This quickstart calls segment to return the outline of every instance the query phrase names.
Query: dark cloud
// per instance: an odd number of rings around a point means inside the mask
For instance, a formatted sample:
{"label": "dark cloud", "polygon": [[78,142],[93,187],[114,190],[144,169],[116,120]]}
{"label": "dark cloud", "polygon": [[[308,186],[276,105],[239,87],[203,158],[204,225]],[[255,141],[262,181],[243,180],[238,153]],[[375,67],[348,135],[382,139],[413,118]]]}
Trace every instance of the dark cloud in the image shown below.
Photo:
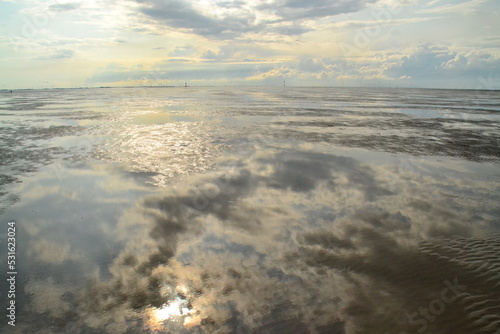
{"label": "dark cloud", "polygon": [[228,16],[220,18],[213,18],[200,13],[187,2],[182,0],[155,1],[151,0],[137,0],[141,5],[140,12],[151,18],[172,28],[185,30],[199,35],[208,37],[229,38],[239,34],[254,30],[260,30],[259,25],[255,24],[255,16],[247,13],[237,16]]}
{"label": "dark cloud", "polygon": [[71,3],[59,3],[51,5],[49,7],[50,10],[60,12],[66,11],[70,11],[79,8],[81,5],[81,3],[73,3],[69,2]]}
{"label": "dark cloud", "polygon": [[336,15],[354,12],[358,11],[364,8],[367,4],[376,2],[376,0],[357,0],[345,1],[323,0],[306,1],[296,0],[278,0],[271,3],[267,3],[259,6],[259,9],[271,12],[286,21],[291,21],[299,19],[313,19]]}
{"label": "dark cloud", "polygon": [[[231,2],[227,1],[216,2],[217,6],[222,9],[237,9],[220,17],[211,16],[207,13],[202,13],[196,10],[189,2],[182,0],[157,1],[153,0],[137,0],[141,5],[139,12],[171,28],[183,30],[207,37],[224,39],[236,37],[249,32],[263,32],[291,36],[300,35],[310,30],[301,24],[300,20],[312,19],[359,11],[368,4],[376,1],[354,0],[339,2],[325,0],[308,2],[291,0],[282,0],[259,5],[254,8],[249,9],[245,6],[246,2],[242,1]],[[256,17],[260,11],[273,14],[281,18],[278,20],[257,22]]]}
{"label": "dark cloud", "polygon": [[296,22],[293,23],[276,26],[269,26],[267,30],[268,32],[275,33],[279,35],[292,36],[301,35],[308,32],[313,30],[314,29],[308,28]]}

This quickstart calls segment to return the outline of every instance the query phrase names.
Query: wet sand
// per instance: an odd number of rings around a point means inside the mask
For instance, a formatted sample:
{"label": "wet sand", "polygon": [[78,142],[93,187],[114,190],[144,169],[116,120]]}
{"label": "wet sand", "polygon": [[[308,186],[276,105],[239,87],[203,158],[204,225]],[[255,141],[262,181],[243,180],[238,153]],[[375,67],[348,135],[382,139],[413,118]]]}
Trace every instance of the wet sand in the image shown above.
{"label": "wet sand", "polygon": [[256,89],[192,88],[186,89],[160,88],[23,91],[0,97],[1,153],[0,198],[2,221],[16,221],[17,264],[16,327],[1,326],[1,333],[291,333],[498,333],[500,329],[500,244],[499,93],[470,91],[304,88]]}

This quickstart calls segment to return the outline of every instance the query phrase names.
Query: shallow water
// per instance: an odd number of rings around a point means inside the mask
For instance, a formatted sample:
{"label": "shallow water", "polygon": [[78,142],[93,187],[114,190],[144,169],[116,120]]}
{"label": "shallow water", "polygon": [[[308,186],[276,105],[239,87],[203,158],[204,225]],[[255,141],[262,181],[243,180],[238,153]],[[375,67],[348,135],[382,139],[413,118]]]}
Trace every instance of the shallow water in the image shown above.
{"label": "shallow water", "polygon": [[[1,333],[474,333],[498,333],[500,329],[500,190],[500,92],[441,90],[322,88],[188,88],[154,88],[31,90],[0,93],[0,202],[2,270],[7,274],[7,222],[16,222],[16,327],[9,326],[3,315]],[[10,289],[5,279],[0,286],[2,297]],[[2,298],[2,310],[8,301]]]}

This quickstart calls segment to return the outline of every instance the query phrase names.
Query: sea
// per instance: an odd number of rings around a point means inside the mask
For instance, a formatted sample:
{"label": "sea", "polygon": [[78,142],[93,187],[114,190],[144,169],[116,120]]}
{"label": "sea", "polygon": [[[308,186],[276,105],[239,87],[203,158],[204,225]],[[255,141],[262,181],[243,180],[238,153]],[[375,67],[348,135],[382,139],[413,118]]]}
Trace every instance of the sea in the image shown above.
{"label": "sea", "polygon": [[500,91],[416,89],[307,87],[131,87],[0,91],[0,319],[0,333],[65,333],[69,334],[132,333],[293,333],[329,334],[500,333]]}

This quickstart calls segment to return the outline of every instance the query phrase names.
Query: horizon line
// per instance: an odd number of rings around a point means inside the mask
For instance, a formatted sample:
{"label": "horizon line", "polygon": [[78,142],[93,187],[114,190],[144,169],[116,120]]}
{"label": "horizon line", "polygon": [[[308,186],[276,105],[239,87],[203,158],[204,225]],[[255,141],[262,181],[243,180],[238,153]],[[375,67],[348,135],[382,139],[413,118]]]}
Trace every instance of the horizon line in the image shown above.
{"label": "horizon line", "polygon": [[53,87],[31,88],[0,88],[0,92],[6,91],[8,92],[32,90],[49,90],[94,89],[99,89],[142,88],[232,88],[257,88],[261,87],[272,88],[280,88],[284,89],[291,88],[330,88],[375,89],[414,89],[437,90],[453,90],[496,91],[500,91],[500,89],[474,88],[445,88],[441,87],[439,88],[425,87],[403,86],[394,87],[386,86],[342,86],[314,85],[284,86],[274,85],[272,86],[266,85],[197,85],[193,86],[175,85],[133,85],[129,86],[90,86],[68,87]]}

